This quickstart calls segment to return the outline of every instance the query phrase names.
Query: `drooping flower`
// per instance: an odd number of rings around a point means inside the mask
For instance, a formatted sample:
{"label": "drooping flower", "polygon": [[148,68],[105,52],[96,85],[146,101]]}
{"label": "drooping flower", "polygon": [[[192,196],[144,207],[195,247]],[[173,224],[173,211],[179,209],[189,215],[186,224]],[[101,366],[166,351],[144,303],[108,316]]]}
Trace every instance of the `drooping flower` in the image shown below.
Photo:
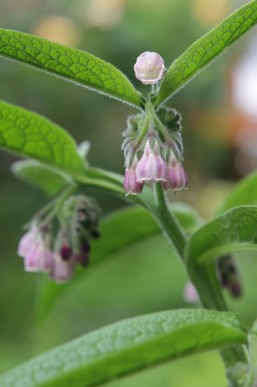
{"label": "drooping flower", "polygon": [[51,278],[57,283],[64,283],[69,281],[72,277],[74,273],[76,262],[74,259],[70,258],[68,260],[64,260],[61,255],[57,252],[56,252],[54,253],[53,254],[53,263],[52,268],[49,274],[50,278]]}
{"label": "drooping flower", "polygon": [[52,253],[50,249],[50,242],[49,235],[43,231],[38,227],[36,225],[32,225],[31,229],[21,238],[18,248],[18,254],[24,258],[24,267],[26,271],[37,272],[37,271],[48,272],[52,269]]}
{"label": "drooping flower", "polygon": [[79,249],[73,253],[73,259],[79,264],[84,267],[88,266],[89,262],[89,259],[90,245],[88,241],[83,241],[81,244],[80,249]]}
{"label": "drooping flower", "polygon": [[138,164],[138,159],[136,155],[130,167],[127,167],[125,171],[124,186],[124,188],[127,193],[127,195],[130,194],[135,195],[141,193],[143,189],[144,183],[142,182],[137,181],[136,172],[136,168]]}
{"label": "drooping flower", "polygon": [[138,162],[135,172],[137,181],[141,183],[155,183],[160,181],[165,183],[167,180],[167,169],[165,161],[161,158],[159,146],[156,141],[152,150],[149,140],[147,140],[142,158]]}
{"label": "drooping flower", "polygon": [[134,64],[134,69],[136,78],[140,80],[144,84],[155,84],[162,79],[165,71],[165,67],[163,59],[160,55],[154,52],[148,52],[148,51],[143,53],[138,57],[135,66]]}
{"label": "drooping flower", "polygon": [[167,169],[167,181],[163,184],[163,188],[166,189],[179,190],[186,189],[188,184],[188,179],[187,175],[183,166],[177,159],[172,151],[170,151],[169,162],[168,160]]}
{"label": "drooping flower", "polygon": [[24,234],[20,240],[18,246],[18,255],[22,257],[24,257],[27,253],[31,247],[31,245],[35,239],[35,236],[36,238],[38,232],[38,228],[33,224],[32,226],[27,233]]}

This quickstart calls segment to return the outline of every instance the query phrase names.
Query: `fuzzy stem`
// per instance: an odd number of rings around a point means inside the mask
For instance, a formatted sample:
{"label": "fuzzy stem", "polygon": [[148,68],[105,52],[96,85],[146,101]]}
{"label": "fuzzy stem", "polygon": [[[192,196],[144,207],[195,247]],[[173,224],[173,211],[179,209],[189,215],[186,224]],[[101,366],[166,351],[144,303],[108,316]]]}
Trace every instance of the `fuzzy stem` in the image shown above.
{"label": "fuzzy stem", "polygon": [[142,141],[149,130],[150,125],[152,118],[152,104],[148,102],[147,102],[145,106],[145,118],[143,126],[140,132],[137,137],[136,142],[136,147],[139,147]]}
{"label": "fuzzy stem", "polygon": [[166,199],[160,182],[155,185],[155,209],[154,214],[161,228],[169,242],[175,245],[181,259],[184,261],[184,250],[186,243],[186,236],[179,224],[177,220],[170,212],[167,206]]}
{"label": "fuzzy stem", "polygon": [[[187,240],[185,234],[181,228],[177,220],[171,212],[169,211],[164,193],[161,184],[159,183],[155,185],[155,206],[148,206],[148,208],[151,212],[168,240],[171,243],[176,247],[178,254],[183,262],[186,264],[184,252]],[[237,371],[240,367],[249,371],[249,361],[246,349],[246,347],[242,345],[237,345],[225,349],[221,349],[220,352],[227,371],[227,376],[232,383],[233,386],[242,386],[245,384],[234,384],[237,377]],[[209,291],[207,298],[204,293],[205,288],[202,286],[201,275],[195,275],[193,279],[194,284],[204,305],[207,309],[228,310],[220,290],[216,295],[214,294],[217,289],[215,287],[213,292]],[[205,270],[201,265],[202,276],[208,278],[210,267]],[[208,284],[209,288],[213,286],[212,282]],[[246,379],[249,372],[246,372]],[[242,377],[241,372],[239,376]]]}
{"label": "fuzzy stem", "polygon": [[55,199],[51,202],[52,204],[53,209],[50,211],[40,224],[41,227],[43,227],[47,225],[59,211],[62,206],[64,201],[79,187],[75,184],[72,184],[63,191],[59,197]]}

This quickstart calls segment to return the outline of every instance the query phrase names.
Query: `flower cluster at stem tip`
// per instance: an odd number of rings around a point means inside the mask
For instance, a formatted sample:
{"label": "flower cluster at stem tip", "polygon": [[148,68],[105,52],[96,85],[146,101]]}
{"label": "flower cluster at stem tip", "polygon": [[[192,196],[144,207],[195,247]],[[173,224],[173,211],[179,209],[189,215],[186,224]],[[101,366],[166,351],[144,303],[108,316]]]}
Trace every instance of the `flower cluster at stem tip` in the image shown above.
{"label": "flower cluster at stem tip", "polygon": [[[146,103],[144,113],[128,118],[128,124],[127,129],[123,132],[124,140],[122,146],[124,152],[125,162],[125,171],[124,188],[127,194],[131,194],[135,195],[141,193],[145,184],[151,184],[160,182],[164,190],[181,190],[187,188],[188,178],[186,173],[182,164],[183,158],[183,147],[181,133],[181,116],[176,110],[163,107],[159,107],[155,110],[151,100],[152,92],[149,99]],[[140,80],[143,84],[151,84],[157,92],[159,81],[163,78],[165,71],[164,61],[159,54],[152,52],[145,52],[138,57],[134,67],[136,78]]]}
{"label": "flower cluster at stem tip", "polygon": [[[83,195],[71,196],[62,204],[61,209],[58,214],[53,213],[35,216],[31,223],[29,230],[23,235],[19,243],[18,249],[18,253],[24,260],[24,265],[25,271],[34,272],[43,272],[48,273],[49,277],[58,283],[64,283],[70,280],[74,273],[77,263],[86,268],[89,262],[90,239],[98,238],[100,235],[97,229],[100,213],[99,207],[94,200]],[[54,221],[56,214],[60,225],[54,227]],[[56,233],[52,230],[57,228]]]}

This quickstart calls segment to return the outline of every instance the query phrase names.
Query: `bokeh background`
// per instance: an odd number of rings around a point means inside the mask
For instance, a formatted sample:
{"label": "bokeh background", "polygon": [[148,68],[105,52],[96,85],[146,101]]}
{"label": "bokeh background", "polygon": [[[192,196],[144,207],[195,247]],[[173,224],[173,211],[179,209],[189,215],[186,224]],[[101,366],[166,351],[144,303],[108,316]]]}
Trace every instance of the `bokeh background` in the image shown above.
{"label": "bokeh background", "polygon": [[[22,260],[17,256],[17,243],[22,233],[22,227],[47,200],[43,194],[18,181],[11,175],[10,165],[18,158],[2,152],[0,158],[0,371],[4,371],[42,351],[104,325],[130,316],[172,308],[188,307],[183,298],[183,287],[187,280],[183,267],[169,256],[169,247],[161,237],[143,242],[92,271],[86,279],[78,281],[59,300],[42,322],[38,323],[35,312],[40,285],[40,276],[23,272]],[[116,65],[140,88],[140,84],[134,79],[133,68],[136,58],[143,51],[155,51],[164,57],[167,66],[194,41],[209,30],[231,11],[246,2],[236,0],[74,0],[0,0],[0,24],[2,28],[20,30],[88,51]],[[227,195],[235,182],[257,167],[257,30],[253,29],[227,52],[171,100],[170,104],[182,113],[185,150],[185,164],[190,180],[189,191],[171,195],[171,199],[192,204],[207,220]],[[120,148],[122,131],[126,128],[126,118],[135,111],[130,107],[16,63],[0,59],[0,99],[46,116],[69,131],[79,143],[85,140],[91,141],[90,164],[123,173],[123,157]],[[108,384],[108,386],[177,386],[225,386],[224,370],[217,353],[213,351],[164,365]],[[253,257],[247,257],[239,262],[244,289],[243,297],[238,301],[228,300],[233,309],[239,310],[248,326],[257,315],[256,300],[257,293],[256,280],[257,267]],[[124,205],[122,201],[96,193],[105,214]]]}

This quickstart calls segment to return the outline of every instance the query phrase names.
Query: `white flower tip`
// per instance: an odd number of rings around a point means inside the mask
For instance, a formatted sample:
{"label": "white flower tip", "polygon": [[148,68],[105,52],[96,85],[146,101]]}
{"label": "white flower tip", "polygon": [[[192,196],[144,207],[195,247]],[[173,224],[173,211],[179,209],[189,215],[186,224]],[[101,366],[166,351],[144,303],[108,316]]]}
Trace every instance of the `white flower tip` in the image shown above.
{"label": "white flower tip", "polygon": [[164,59],[157,53],[148,51],[143,53],[138,57],[136,62],[134,68],[136,78],[140,80],[144,84],[155,84],[163,78],[165,70]]}

